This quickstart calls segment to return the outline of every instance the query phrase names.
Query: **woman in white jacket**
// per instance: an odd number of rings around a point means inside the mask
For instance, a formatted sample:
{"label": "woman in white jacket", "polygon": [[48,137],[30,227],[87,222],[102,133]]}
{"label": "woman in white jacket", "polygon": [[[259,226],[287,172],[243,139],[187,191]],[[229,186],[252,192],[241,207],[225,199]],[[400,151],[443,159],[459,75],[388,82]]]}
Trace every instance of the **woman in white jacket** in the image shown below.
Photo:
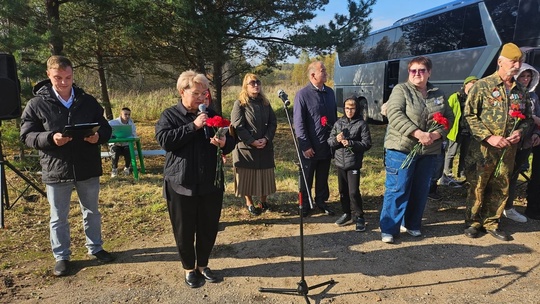
{"label": "woman in white jacket", "polygon": [[[540,219],[540,171],[540,135],[540,102],[535,90],[540,80],[540,74],[535,68],[528,64],[523,63],[518,74],[514,76],[516,81],[528,89],[532,108],[533,118],[535,123],[524,138],[521,146],[516,155],[514,171],[510,180],[509,191],[509,196],[502,215],[517,222],[526,222],[528,217],[534,219]],[[528,161],[531,150],[533,154],[532,173],[527,189],[527,207],[525,211],[526,217],[517,212],[513,206],[513,202],[516,196],[516,190],[517,182],[520,172],[527,171],[529,167]]]}

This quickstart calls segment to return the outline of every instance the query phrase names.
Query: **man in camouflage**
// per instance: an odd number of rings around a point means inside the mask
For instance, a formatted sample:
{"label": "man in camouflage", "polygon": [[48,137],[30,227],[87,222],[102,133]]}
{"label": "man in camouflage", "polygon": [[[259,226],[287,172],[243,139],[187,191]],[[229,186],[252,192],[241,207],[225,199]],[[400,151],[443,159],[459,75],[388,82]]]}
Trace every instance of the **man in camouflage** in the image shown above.
{"label": "man in camouflage", "polygon": [[518,72],[522,62],[522,54],[520,50],[515,44],[508,43],[503,46],[498,62],[498,70],[493,74],[477,81],[470,91],[465,105],[464,116],[470,128],[471,134],[475,140],[472,140],[466,160],[465,175],[470,184],[467,198],[466,223],[468,227],[464,232],[467,237],[474,238],[478,237],[480,231],[485,229],[488,233],[499,240],[508,241],[509,237],[505,232],[499,229],[498,225],[508,196],[509,180],[514,164],[515,154],[522,135],[532,122],[530,104],[526,101],[530,98],[527,90],[514,80],[513,76]]}

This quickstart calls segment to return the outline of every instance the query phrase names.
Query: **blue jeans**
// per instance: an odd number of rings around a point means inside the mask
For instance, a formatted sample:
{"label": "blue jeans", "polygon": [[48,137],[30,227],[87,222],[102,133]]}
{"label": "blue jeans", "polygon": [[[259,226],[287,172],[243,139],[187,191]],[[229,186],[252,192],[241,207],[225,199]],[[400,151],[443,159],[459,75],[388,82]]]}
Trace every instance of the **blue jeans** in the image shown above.
{"label": "blue jeans", "polygon": [[399,234],[400,224],[411,230],[420,230],[422,217],[425,207],[434,165],[437,155],[424,155],[415,157],[408,168],[400,169],[400,167],[407,156],[407,153],[394,150],[387,150],[385,157],[386,170],[385,193],[380,218],[380,232],[395,235]]}
{"label": "blue jeans", "polygon": [[99,176],[82,181],[48,184],[46,186],[47,198],[50,205],[50,240],[53,253],[56,261],[63,260],[69,260],[71,255],[70,244],[70,229],[68,219],[72,191],[74,187],[77,192],[83,217],[83,225],[86,238],[86,245],[89,254],[93,254],[102,250],[101,223],[101,215],[98,210],[99,180]]}

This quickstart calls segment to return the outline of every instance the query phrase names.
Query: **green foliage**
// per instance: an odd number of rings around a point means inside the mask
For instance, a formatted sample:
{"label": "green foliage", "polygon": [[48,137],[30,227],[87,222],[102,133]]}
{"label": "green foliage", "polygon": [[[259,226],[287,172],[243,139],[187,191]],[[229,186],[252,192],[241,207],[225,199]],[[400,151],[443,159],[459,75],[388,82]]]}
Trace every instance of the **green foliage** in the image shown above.
{"label": "green foliage", "polygon": [[291,83],[297,86],[302,86],[306,84],[308,80],[308,74],[307,70],[310,63],[314,61],[322,61],[326,67],[328,76],[327,86],[333,86],[334,65],[335,59],[335,53],[328,55],[323,55],[310,58],[308,52],[303,51],[299,58],[299,63],[295,64],[291,76]]}
{"label": "green foliage", "polygon": [[[176,78],[181,71],[192,69],[205,73],[213,84],[215,109],[221,113],[222,89],[228,84],[238,84],[238,77],[254,69],[252,62],[259,63],[255,69],[258,75],[269,75],[270,69],[302,50],[320,54],[331,53],[336,49],[346,49],[364,36],[369,29],[368,15],[375,0],[348,0],[348,15],[338,14],[326,25],[306,26],[313,19],[316,11],[322,9],[328,4],[328,0],[314,0],[298,1],[292,0],[239,2],[235,0],[214,1],[202,0],[121,0],[99,1],[90,0],[68,1],[12,0],[0,5],[0,50],[15,54],[20,67],[24,100],[29,99],[32,85],[44,78],[44,62],[50,54],[64,54],[72,59],[81,74],[94,73],[99,80],[93,88],[87,88],[82,82],[82,87],[100,95],[108,117],[112,115],[112,102],[109,97],[109,85],[123,84],[124,79],[158,76],[167,84]],[[145,81],[137,81],[141,86],[130,89],[141,91]]]}
{"label": "green foliage", "polygon": [[18,127],[17,120],[9,120],[5,121],[1,121],[0,124],[0,128],[2,144],[6,145],[7,146],[16,147],[19,143],[19,129]]}

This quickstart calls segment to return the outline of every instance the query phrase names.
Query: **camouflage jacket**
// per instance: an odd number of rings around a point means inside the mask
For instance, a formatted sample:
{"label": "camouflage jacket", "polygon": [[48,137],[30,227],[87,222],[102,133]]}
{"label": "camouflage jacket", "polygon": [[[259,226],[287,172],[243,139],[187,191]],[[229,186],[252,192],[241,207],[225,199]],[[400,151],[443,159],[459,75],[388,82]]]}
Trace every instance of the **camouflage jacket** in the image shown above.
{"label": "camouflage jacket", "polygon": [[[523,137],[524,131],[533,123],[530,103],[526,101],[530,99],[528,91],[519,84],[515,82],[507,94],[504,83],[496,71],[495,73],[476,82],[469,92],[464,110],[464,116],[470,128],[472,136],[478,141],[482,141],[493,135],[508,137],[513,129],[521,131]],[[518,120],[510,115],[510,109],[518,110],[527,118]]]}

